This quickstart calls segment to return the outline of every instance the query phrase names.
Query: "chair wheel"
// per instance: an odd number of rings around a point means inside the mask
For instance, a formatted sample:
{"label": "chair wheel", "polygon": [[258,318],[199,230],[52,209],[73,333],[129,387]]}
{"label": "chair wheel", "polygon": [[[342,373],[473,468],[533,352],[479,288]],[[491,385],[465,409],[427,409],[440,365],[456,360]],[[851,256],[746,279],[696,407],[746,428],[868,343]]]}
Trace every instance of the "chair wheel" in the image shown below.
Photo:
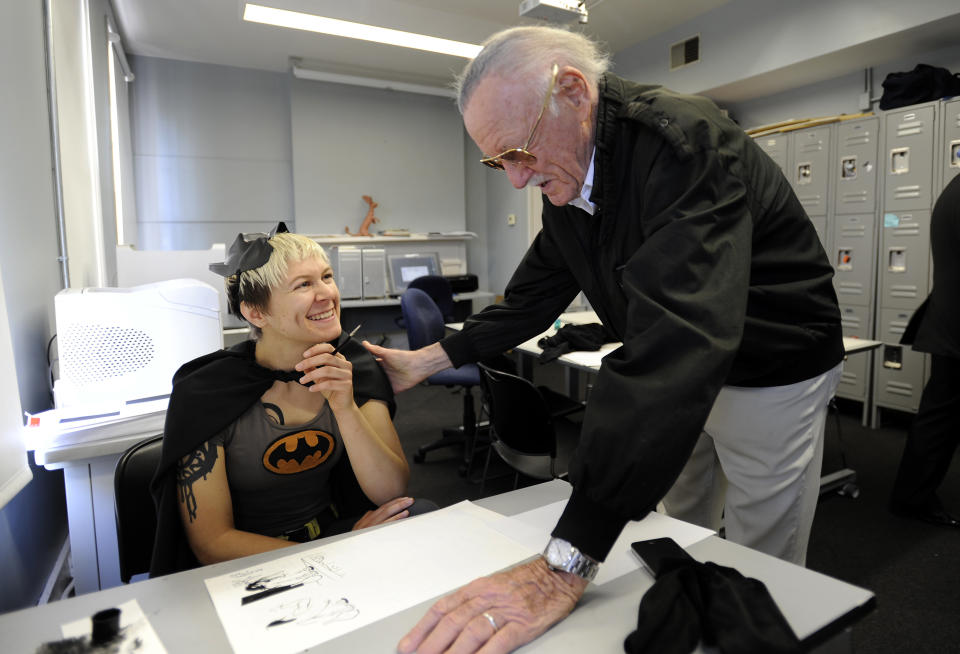
{"label": "chair wheel", "polygon": [[461,477],[466,477],[468,469],[468,467],[466,463],[462,464],[458,467],[458,475]]}
{"label": "chair wheel", "polygon": [[414,454],[413,459],[415,463],[423,463],[425,460],[425,453],[419,451]]}

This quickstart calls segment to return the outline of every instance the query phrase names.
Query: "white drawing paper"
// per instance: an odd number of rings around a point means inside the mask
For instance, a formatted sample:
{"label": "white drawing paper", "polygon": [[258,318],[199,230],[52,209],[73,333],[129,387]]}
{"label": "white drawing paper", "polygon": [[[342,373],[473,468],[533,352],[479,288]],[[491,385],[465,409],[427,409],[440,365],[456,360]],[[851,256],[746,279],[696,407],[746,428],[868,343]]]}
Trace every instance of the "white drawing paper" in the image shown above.
{"label": "white drawing paper", "polygon": [[529,558],[539,551],[518,543],[488,525],[501,516],[467,502],[395,523],[238,571],[204,580],[232,649],[239,654],[265,652],[280,654],[306,649],[453,590],[481,576],[487,575]]}

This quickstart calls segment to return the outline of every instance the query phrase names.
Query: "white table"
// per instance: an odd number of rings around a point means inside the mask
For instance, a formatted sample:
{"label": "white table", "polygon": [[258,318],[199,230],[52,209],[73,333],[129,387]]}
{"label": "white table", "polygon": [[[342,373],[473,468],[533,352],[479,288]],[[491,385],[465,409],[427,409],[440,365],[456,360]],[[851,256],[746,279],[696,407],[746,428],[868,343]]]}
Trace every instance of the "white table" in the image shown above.
{"label": "white table", "polygon": [[71,555],[71,571],[77,593],[85,593],[121,585],[115,517],[114,471],[121,454],[134,445],[162,432],[165,416],[165,408],[120,425],[112,424],[85,433],[82,439],[68,438],[61,441],[36,440],[25,427],[25,441],[32,452],[36,463],[50,470],[63,469]]}
{"label": "white table", "polygon": [[[580,351],[570,352],[560,356],[556,362],[564,366],[566,392],[569,397],[580,399],[579,372],[598,373],[604,357],[622,344],[618,342],[604,344],[598,351]],[[524,377],[532,378],[531,361],[543,352],[537,343],[542,337],[554,335],[557,330],[552,327],[545,332],[520,344],[514,349],[518,351],[518,364]],[[851,494],[856,494],[856,471],[845,467],[821,477],[821,495],[840,489],[848,489]],[[880,341],[855,338],[843,336],[843,343],[846,357],[856,354],[862,354],[872,351],[881,345]],[[561,314],[559,318],[562,325],[571,324],[587,324],[601,322],[594,311],[580,311]],[[454,330],[461,330],[463,323],[453,323],[446,326]],[[864,405],[863,425],[865,425],[868,406]]]}
{"label": "white table", "polygon": [[[297,552],[294,547],[149,580],[143,581],[0,616],[4,652],[33,652],[40,643],[60,639],[60,625],[135,598],[169,652],[203,651],[212,654],[230,651],[229,643],[202,580]],[[819,652],[850,652],[849,627],[872,609],[875,602],[872,592],[711,536],[687,548],[694,557],[739,569],[745,575],[763,580],[798,637],[810,644],[826,644]],[[622,652],[622,639],[636,627],[637,606],[652,580],[641,568],[601,586],[591,585],[573,613],[538,639],[517,651],[528,653]],[[398,641],[428,609],[432,599],[309,650],[332,654],[354,654],[372,652],[393,652]],[[565,482],[554,481],[482,500],[476,503],[505,515],[513,515],[566,498],[571,490]],[[325,541],[296,545],[305,551]],[[389,556],[389,539],[385,539],[384,556]],[[396,588],[386,592],[403,592]]]}

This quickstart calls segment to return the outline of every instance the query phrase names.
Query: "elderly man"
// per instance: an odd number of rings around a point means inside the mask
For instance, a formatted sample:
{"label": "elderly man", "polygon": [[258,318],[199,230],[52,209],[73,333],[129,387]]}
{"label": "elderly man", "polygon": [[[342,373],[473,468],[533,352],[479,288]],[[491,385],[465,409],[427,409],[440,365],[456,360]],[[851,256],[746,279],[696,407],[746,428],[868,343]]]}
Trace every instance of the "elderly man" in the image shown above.
{"label": "elderly man", "polygon": [[627,521],[643,518],[662,499],[670,515],[716,528],[723,513],[727,538],[802,565],[818,495],[826,405],[835,388],[843,353],[839,312],[831,281],[832,271],[812,225],[779,168],[708,100],[630,82],[606,72],[608,61],[591,41],[574,33],[548,27],[520,27],[493,35],[460,79],[459,102],[466,129],[485,156],[482,163],[505,172],[516,189],[535,184],[544,193],[543,227],[510,281],[503,302],[471,317],[462,331],[415,353],[367,346],[382,361],[396,390],[406,389],[436,371],[504,351],[545,330],[581,290],[623,345],[605,358],[586,411],[579,450],[570,470],[573,493],[541,558],[471,584],[438,602],[398,645],[401,652],[508,651],[532,639],[571,611]]}

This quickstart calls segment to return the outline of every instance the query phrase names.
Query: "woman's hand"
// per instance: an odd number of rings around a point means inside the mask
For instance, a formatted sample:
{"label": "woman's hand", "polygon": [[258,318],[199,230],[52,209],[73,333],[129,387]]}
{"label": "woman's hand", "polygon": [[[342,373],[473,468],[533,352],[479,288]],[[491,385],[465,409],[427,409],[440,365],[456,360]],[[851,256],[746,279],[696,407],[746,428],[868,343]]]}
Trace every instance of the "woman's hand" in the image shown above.
{"label": "woman's hand", "polygon": [[341,354],[332,354],[334,347],[327,343],[320,343],[309,348],[304,354],[304,359],[296,365],[295,369],[304,373],[301,383],[314,382],[308,389],[312,392],[321,392],[327,400],[334,411],[351,407],[354,401],[353,392],[353,384],[352,363]]}
{"label": "woman's hand", "polygon": [[376,525],[405,518],[409,515],[407,508],[413,504],[414,500],[408,497],[401,497],[389,501],[374,510],[369,511],[355,523],[353,530],[357,530]]}

